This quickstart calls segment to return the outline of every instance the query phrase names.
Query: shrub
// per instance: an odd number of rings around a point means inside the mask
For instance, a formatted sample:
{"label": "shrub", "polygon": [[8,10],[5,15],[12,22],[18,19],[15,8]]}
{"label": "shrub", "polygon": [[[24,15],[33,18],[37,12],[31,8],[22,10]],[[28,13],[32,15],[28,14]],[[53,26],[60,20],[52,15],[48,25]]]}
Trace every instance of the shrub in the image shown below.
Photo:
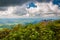
{"label": "shrub", "polygon": [[[11,31],[8,31],[5,29],[6,30],[1,32],[1,35],[6,35],[4,37],[0,36],[1,40],[60,40],[60,25],[59,25],[60,23],[58,21],[56,22],[55,21],[47,21],[47,22],[44,21],[44,22],[41,22],[36,24],[29,24],[25,26],[24,25],[22,26],[21,24],[16,25],[13,29],[11,29]],[[7,34],[3,34],[3,32],[6,32]],[[57,24],[56,23],[57,23]],[[6,31],[7,31],[7,32]]]}

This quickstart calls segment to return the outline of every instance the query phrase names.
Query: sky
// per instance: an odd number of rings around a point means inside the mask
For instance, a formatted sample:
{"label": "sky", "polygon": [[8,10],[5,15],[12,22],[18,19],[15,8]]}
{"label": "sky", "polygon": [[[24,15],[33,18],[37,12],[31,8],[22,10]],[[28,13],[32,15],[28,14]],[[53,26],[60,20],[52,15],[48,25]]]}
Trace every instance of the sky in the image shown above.
{"label": "sky", "polygon": [[0,18],[21,18],[34,17],[53,17],[60,16],[60,7],[59,9],[60,5],[60,0],[0,0]]}

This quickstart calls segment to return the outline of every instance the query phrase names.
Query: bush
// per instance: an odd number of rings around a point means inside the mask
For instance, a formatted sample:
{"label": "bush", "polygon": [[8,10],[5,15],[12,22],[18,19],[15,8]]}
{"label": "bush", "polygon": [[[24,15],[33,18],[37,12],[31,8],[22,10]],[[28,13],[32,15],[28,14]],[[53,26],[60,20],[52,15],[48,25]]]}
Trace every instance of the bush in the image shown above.
{"label": "bush", "polygon": [[[35,24],[29,24],[24,26],[23,24],[23,26],[20,24],[16,25],[14,28],[9,31],[8,32],[5,28],[5,31],[3,31],[2,30],[1,35],[4,35],[4,37],[0,36],[1,40],[60,40],[60,25],[58,25],[59,24],[60,24],[59,22],[55,22],[56,21],[51,22],[53,21],[49,21],[47,22],[43,22]],[[8,34],[3,34],[3,32],[6,32]],[[57,23],[57,25],[56,24]]]}

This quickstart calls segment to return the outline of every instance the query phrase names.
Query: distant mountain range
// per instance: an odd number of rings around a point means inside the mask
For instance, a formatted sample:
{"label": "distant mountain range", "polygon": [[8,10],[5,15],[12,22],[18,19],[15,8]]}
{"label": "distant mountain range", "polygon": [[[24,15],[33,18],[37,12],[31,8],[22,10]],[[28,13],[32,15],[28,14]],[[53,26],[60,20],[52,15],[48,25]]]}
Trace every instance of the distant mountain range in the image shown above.
{"label": "distant mountain range", "polygon": [[0,18],[0,24],[9,24],[9,25],[13,24],[11,25],[16,24],[24,24],[33,23],[37,23],[45,20],[46,21],[51,20],[55,20],[60,19],[60,17],[54,17],[56,18],[53,17],[49,18],[51,17],[47,18]]}
{"label": "distant mountain range", "polygon": [[33,24],[38,23],[44,21],[48,22],[49,21],[57,20],[60,19],[60,17],[58,18],[0,18],[0,28],[7,28],[11,29],[13,27],[18,24],[23,24],[23,25],[31,23]]}

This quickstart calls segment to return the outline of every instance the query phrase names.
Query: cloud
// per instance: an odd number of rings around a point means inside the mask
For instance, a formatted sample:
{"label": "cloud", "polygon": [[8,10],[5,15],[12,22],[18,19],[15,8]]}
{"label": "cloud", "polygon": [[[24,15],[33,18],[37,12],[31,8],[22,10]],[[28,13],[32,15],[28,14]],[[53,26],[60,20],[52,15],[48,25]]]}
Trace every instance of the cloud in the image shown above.
{"label": "cloud", "polygon": [[52,0],[36,0],[39,2],[50,2]]}
{"label": "cloud", "polygon": [[0,11],[4,11],[8,9],[8,7],[0,7]]}
{"label": "cloud", "polygon": [[37,7],[38,8],[34,8],[32,7],[28,9],[27,7],[28,5],[27,4],[31,2],[28,2],[24,4],[20,6],[21,5],[17,6],[19,5],[13,6],[8,6],[6,10],[4,11],[0,11],[0,18],[17,18],[24,17],[22,18],[27,17],[53,17],[60,16],[60,8],[59,10],[58,5],[55,5],[51,3],[53,2],[45,3],[35,2],[35,4]]}
{"label": "cloud", "polygon": [[26,3],[31,2],[40,2],[40,3],[44,2],[48,2],[49,3],[51,1],[54,3],[52,4],[56,4],[60,6],[60,0],[52,0],[54,1],[50,0],[0,0],[0,11],[4,11],[7,10],[7,7],[12,6],[20,6]]}
{"label": "cloud", "polygon": [[37,3],[39,2],[35,3],[37,6],[37,8],[31,8],[26,10],[32,15],[36,15],[35,14],[38,16],[42,16],[40,15],[45,16],[43,15],[47,16],[51,16],[51,14],[56,15],[58,15],[60,12],[59,13],[60,9],[59,10],[58,5],[53,5],[52,2],[48,3]]}
{"label": "cloud", "polygon": [[[0,0],[0,6],[10,6],[10,5],[14,6],[14,5],[21,5],[29,1],[32,1],[32,0]],[[34,1],[34,0],[33,1]]]}
{"label": "cloud", "polygon": [[25,8],[23,7],[25,6],[17,6],[14,12],[13,11],[14,14],[19,16],[26,15],[27,12]]}
{"label": "cloud", "polygon": [[0,0],[0,6],[9,6],[13,5],[11,6],[18,5],[23,5],[23,4],[31,1],[36,2],[34,1],[43,2],[50,2],[51,1],[55,4],[59,5],[60,4],[60,0],[52,0],[54,1],[50,0]]}

